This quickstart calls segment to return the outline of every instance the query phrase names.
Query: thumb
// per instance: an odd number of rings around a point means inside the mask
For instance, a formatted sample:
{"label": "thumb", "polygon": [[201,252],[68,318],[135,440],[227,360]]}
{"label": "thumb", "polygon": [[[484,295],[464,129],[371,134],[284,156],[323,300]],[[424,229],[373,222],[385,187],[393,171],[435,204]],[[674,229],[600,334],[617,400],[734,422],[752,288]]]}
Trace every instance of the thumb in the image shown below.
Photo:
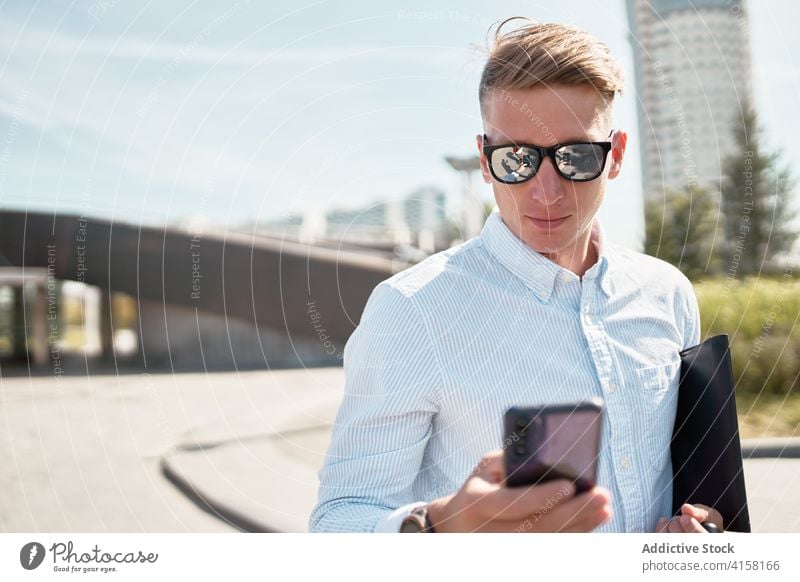
{"label": "thumb", "polygon": [[696,519],[699,523],[703,523],[708,519],[709,515],[708,509],[704,506],[700,504],[695,505],[686,503],[681,506],[681,512],[683,515],[687,515]]}

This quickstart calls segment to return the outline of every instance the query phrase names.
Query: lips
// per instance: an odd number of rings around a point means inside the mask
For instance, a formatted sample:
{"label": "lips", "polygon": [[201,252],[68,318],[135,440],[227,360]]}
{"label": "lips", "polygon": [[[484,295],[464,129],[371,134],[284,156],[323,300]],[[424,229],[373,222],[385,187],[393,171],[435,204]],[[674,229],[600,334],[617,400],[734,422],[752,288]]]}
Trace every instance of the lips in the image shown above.
{"label": "lips", "polygon": [[537,226],[542,228],[551,229],[557,227],[565,222],[569,218],[569,214],[568,216],[552,219],[554,218],[539,218],[528,216],[531,222]]}

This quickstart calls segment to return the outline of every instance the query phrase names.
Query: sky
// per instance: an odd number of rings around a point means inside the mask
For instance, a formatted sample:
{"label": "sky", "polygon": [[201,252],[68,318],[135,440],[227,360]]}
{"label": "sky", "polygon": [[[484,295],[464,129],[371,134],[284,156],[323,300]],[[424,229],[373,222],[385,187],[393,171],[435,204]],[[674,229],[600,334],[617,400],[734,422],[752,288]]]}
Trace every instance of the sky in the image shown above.
{"label": "sky", "polygon": [[[444,161],[446,155],[463,156],[475,153],[475,135],[482,132],[476,93],[490,25],[512,15],[579,25],[603,39],[620,61],[627,75],[627,89],[615,106],[615,126],[629,131],[629,150],[620,179],[610,182],[600,216],[610,240],[638,248],[643,231],[633,58],[624,1],[402,2],[333,1],[257,2],[136,2],[125,0],[0,2],[0,208],[79,214],[142,224],[183,223],[192,216],[224,229],[238,229],[310,209],[354,209],[385,199],[405,197],[421,187],[437,186],[448,194],[450,210],[456,212],[462,189],[460,178]],[[794,167],[799,167],[800,37],[793,31],[800,18],[800,3],[789,0],[749,1],[755,99],[769,147],[781,148]]]}

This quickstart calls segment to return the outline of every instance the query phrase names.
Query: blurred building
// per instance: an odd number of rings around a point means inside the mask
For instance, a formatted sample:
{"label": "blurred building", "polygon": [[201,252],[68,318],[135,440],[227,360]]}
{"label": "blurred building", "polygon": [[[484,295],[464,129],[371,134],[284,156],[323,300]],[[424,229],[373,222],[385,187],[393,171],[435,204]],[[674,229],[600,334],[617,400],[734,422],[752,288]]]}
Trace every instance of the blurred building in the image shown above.
{"label": "blurred building", "polygon": [[446,197],[443,191],[434,187],[422,187],[404,198],[380,201],[361,208],[349,209],[334,209],[327,211],[310,210],[302,215],[292,215],[282,220],[271,222],[268,226],[273,230],[278,227],[288,234],[296,231],[299,240],[311,244],[334,240],[369,245],[416,245],[428,252],[447,244],[447,231]]}
{"label": "blurred building", "polygon": [[285,238],[255,237],[250,233],[236,233],[222,227],[206,227],[202,234],[171,226],[152,227],[62,213],[0,210],[0,258],[7,256],[6,266],[0,265],[0,368],[5,375],[47,370],[55,376],[92,370],[137,371],[154,370],[193,371],[256,369],[340,365],[345,344],[376,284],[411,265],[400,257],[373,252],[356,252],[341,245],[303,245]]}
{"label": "blurred building", "polygon": [[634,52],[644,192],[646,196],[660,196],[666,188],[682,189],[702,185],[719,189],[721,164],[731,151],[733,125],[740,114],[744,101],[751,98],[751,69],[748,26],[743,0],[626,0]]}
{"label": "blurred building", "polygon": [[444,224],[446,220],[445,205],[445,192],[432,187],[425,187],[416,191],[403,201],[403,218],[411,230],[417,231],[428,228],[435,229]]}

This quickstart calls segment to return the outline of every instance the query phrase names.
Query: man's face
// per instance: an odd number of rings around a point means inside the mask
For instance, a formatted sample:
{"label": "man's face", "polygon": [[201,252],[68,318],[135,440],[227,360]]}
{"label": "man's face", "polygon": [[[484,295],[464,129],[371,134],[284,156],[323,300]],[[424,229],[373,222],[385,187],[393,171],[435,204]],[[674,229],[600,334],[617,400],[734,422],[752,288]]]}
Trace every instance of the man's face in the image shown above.
{"label": "man's face", "polygon": [[[511,231],[534,250],[561,264],[585,251],[594,217],[604,197],[606,180],[616,177],[620,169],[627,137],[624,132],[615,131],[611,147],[602,176],[590,182],[572,182],[560,176],[554,168],[552,159],[544,158],[535,177],[521,184],[507,185],[493,179],[482,151],[482,136],[478,136],[478,147],[481,152],[481,166],[484,180],[492,185],[502,219]],[[556,85],[517,90],[497,91],[488,97],[484,107],[484,124],[489,146],[512,143],[545,146],[576,141],[607,141],[612,128],[610,107],[590,86],[570,86]]]}

